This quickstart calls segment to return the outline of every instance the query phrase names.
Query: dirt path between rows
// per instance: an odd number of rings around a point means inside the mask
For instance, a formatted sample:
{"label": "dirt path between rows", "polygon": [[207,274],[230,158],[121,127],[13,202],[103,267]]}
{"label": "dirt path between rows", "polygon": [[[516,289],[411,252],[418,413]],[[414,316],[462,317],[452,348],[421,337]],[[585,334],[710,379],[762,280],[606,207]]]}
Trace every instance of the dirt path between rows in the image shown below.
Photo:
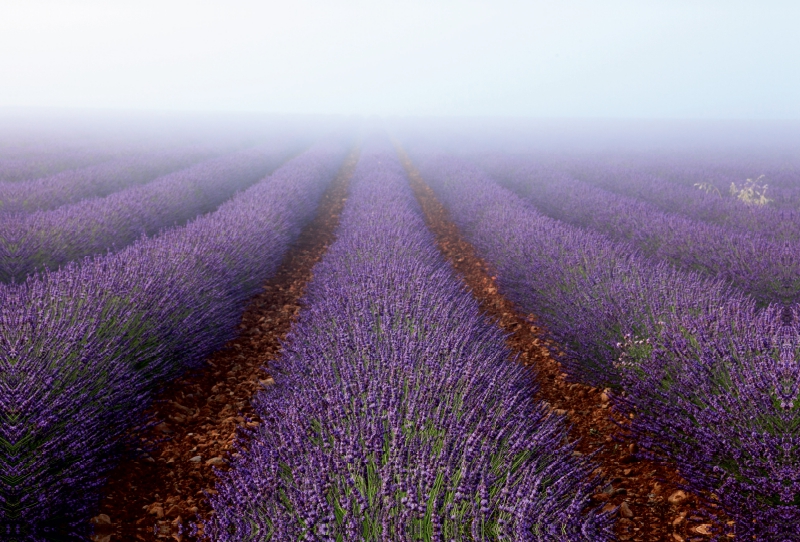
{"label": "dirt path between rows", "polygon": [[334,234],[347,196],[349,182],[360,154],[356,148],[348,157],[337,176],[322,198],[316,217],[304,230],[285,257],[275,276],[266,282],[261,293],[251,300],[242,318],[241,335],[209,358],[204,368],[174,382],[158,397],[150,414],[152,421],[159,423],[154,429],[137,437],[140,443],[137,457],[124,461],[111,474],[98,515],[92,520],[95,526],[94,542],[126,541],[191,540],[189,525],[212,513],[205,494],[213,494],[216,478],[214,467],[224,469],[226,455],[231,449],[239,426],[259,424],[259,420],[250,407],[250,399],[260,388],[274,383],[268,372],[268,364],[280,354],[280,345],[300,309],[299,301],[312,274],[312,268],[321,258],[335,238]]}
{"label": "dirt path between rows", "polygon": [[621,541],[689,541],[696,542],[709,540],[712,532],[719,532],[718,524],[703,516],[714,511],[714,505],[702,502],[698,497],[680,489],[681,478],[674,469],[637,457],[637,445],[615,421],[625,423],[609,409],[609,402],[602,390],[567,382],[560,364],[552,358],[546,347],[541,328],[537,327],[535,315],[524,314],[500,293],[489,265],[478,257],[473,247],[463,238],[447,212],[402,149],[397,149],[408,175],[414,192],[424,212],[426,223],[435,236],[440,250],[461,276],[484,310],[509,334],[508,343],[524,362],[535,366],[539,390],[537,398],[547,402],[555,412],[566,415],[571,426],[569,433],[572,441],[576,441],[578,452],[585,455],[595,453],[594,460],[608,485],[593,497],[594,504],[609,509],[617,508],[615,533]]}

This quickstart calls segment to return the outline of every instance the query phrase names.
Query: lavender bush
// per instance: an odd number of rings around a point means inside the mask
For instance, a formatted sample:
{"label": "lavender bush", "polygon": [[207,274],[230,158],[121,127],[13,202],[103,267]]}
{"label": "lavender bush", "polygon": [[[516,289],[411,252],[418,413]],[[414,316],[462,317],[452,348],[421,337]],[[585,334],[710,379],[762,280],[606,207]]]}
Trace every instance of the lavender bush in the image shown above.
{"label": "lavender bush", "polygon": [[44,148],[31,153],[18,151],[0,157],[0,183],[21,182],[51,175],[70,169],[80,168],[110,160],[111,157],[102,153],[91,152],[86,149],[79,151],[73,149],[69,150],[48,148]]}
{"label": "lavender bush", "polygon": [[[800,215],[793,205],[786,205],[784,200],[791,199],[784,191],[770,186],[770,196],[776,200],[772,204],[765,206],[745,205],[727,193],[731,184],[741,185],[748,177],[758,177],[756,173],[748,174],[746,168],[740,167],[730,171],[721,170],[717,167],[686,166],[676,159],[666,164],[635,163],[634,167],[622,167],[618,165],[608,165],[592,161],[578,165],[564,164],[575,177],[618,193],[635,197],[652,204],[667,212],[683,214],[687,217],[712,223],[727,229],[764,235],[779,241],[798,242],[800,238],[796,226],[800,224]],[[771,180],[776,177],[771,174]]]}
{"label": "lavender bush", "polygon": [[634,428],[653,454],[674,460],[691,488],[713,497],[736,522],[737,533],[773,541],[795,540],[792,530],[798,519],[800,469],[795,458],[798,448],[798,389],[800,382],[796,319],[774,305],[758,313],[753,300],[726,288],[724,284],[649,261],[629,246],[545,217],[508,190],[501,187],[475,167],[455,158],[422,159],[422,173],[448,208],[458,226],[496,270],[502,290],[526,311],[535,313],[567,349],[564,360],[572,375],[595,384],[620,384],[625,395],[616,405],[635,414]]}
{"label": "lavender bush", "polygon": [[138,238],[212,210],[235,192],[252,184],[278,165],[287,156],[287,149],[281,145],[268,145],[206,161],[162,177],[145,185],[132,187],[103,198],[94,198],[48,211],[0,216],[0,282],[21,281],[35,270],[54,269],[69,262],[113,248],[122,248]]}
{"label": "lavender bush", "polygon": [[800,452],[800,325],[797,306],[782,308],[772,306],[756,315],[752,305],[726,304],[717,310],[666,322],[656,337],[626,350],[621,359],[627,396],[620,406],[626,411],[635,413],[633,428],[640,436],[640,440],[656,457],[673,459],[693,488],[711,494],[736,520],[737,538],[781,542],[800,539],[796,528],[800,520],[800,466],[796,458]]}
{"label": "lavender bush", "polygon": [[[783,191],[788,195],[791,191],[797,196],[800,177],[800,164],[795,157],[776,154],[759,154],[738,153],[734,154],[725,153],[718,155],[682,156],[678,159],[672,156],[661,157],[657,155],[645,156],[631,161],[628,169],[648,175],[653,175],[675,184],[693,187],[696,183],[707,182],[719,188],[720,192],[724,192],[732,183],[739,184],[747,178],[755,178],[764,175],[769,181],[771,195],[778,195]],[[779,197],[772,202],[774,206],[782,207],[783,199]]]}
{"label": "lavender bush", "polygon": [[[660,183],[686,190],[699,189],[712,193],[710,209],[726,210],[728,212],[718,213],[721,219],[720,224],[727,227],[736,227],[749,231],[772,236],[781,241],[800,242],[798,230],[800,223],[800,213],[797,208],[800,203],[800,172],[795,165],[784,165],[769,163],[742,166],[705,168],[683,167],[679,164],[657,171],[658,180],[664,179],[672,182]],[[769,201],[768,205],[746,205],[731,190],[735,186],[740,188],[747,183],[747,179],[756,180],[764,186],[769,185],[767,192]]]}
{"label": "lavender bush", "polygon": [[322,193],[344,156],[340,148],[319,147],[285,164],[272,175],[222,205],[217,211],[150,239],[142,239],[115,254],[97,257],[28,279],[24,284],[0,286],[0,473],[0,530],[6,538],[47,539],[65,524],[83,525],[97,501],[104,477],[116,459],[125,433],[138,423],[155,390],[185,369],[197,366],[204,357],[233,336],[246,299],[276,270],[279,260],[304,223],[311,218]]}
{"label": "lavender bush", "polygon": [[526,170],[539,176],[565,175],[612,192],[644,201],[667,213],[677,213],[692,219],[718,225],[729,231],[746,232],[768,236],[775,240],[797,242],[800,238],[797,228],[788,226],[800,224],[800,215],[796,209],[798,200],[796,176],[793,190],[790,186],[776,187],[771,183],[781,176],[779,172],[761,165],[769,172],[769,197],[774,200],[767,206],[746,205],[728,193],[731,182],[739,186],[749,177],[758,177],[760,169],[741,166],[729,170],[718,165],[686,165],[690,157],[683,156],[660,160],[652,156],[636,159],[619,156],[593,156],[586,158],[567,156],[486,154],[475,156],[476,160],[501,181],[516,171]]}
{"label": "lavender bush", "polygon": [[395,155],[376,151],[360,160],[336,241],[314,271],[300,318],[287,339],[287,350],[272,370],[277,385],[258,394],[253,404],[265,423],[245,436],[231,470],[221,476],[217,495],[211,497],[216,516],[204,527],[214,541],[253,540],[441,540],[610,540],[609,516],[585,511],[593,484],[590,463],[571,455],[572,447],[566,444],[563,421],[532,400],[531,373],[510,359],[502,332],[481,315],[477,305],[436,249]]}
{"label": "lavender bush", "polygon": [[557,221],[540,213],[528,203],[507,189],[500,186],[477,167],[457,158],[438,157],[420,161],[420,170],[450,212],[454,221],[476,248],[496,268],[499,284],[510,299],[542,319],[559,344],[558,354],[575,377],[600,387],[619,384],[619,374],[615,366],[619,354],[616,345],[623,336],[648,337],[666,315],[716,308],[728,298],[743,299],[743,294],[734,292],[723,282],[680,271],[665,263],[654,263],[627,243],[613,242],[605,236]]}
{"label": "lavender bush", "polygon": [[597,230],[608,236],[629,241],[649,256],[666,261],[678,266],[728,280],[754,296],[764,304],[771,302],[791,302],[800,300],[800,247],[797,242],[780,241],[776,236],[759,235],[748,231],[729,230],[724,227],[699,221],[677,214],[663,212],[653,205],[628,196],[616,194],[577,180],[561,170],[547,170],[531,164],[520,166],[505,166],[513,171],[505,171],[503,184],[525,197],[544,213],[557,219]]}
{"label": "lavender bush", "polygon": [[172,151],[131,156],[77,169],[72,169],[52,175],[23,182],[0,182],[0,215],[51,209],[90,197],[101,197],[132,185],[144,183],[155,178],[212,156],[209,151],[191,150]]}

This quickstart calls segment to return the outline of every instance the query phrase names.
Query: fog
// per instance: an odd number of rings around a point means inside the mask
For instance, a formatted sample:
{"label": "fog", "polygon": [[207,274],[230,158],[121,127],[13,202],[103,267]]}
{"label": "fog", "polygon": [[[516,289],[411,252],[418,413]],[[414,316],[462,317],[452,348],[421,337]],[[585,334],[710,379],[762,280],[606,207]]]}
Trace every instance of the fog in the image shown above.
{"label": "fog", "polygon": [[403,116],[664,119],[800,119],[800,3],[787,1],[520,1],[426,0],[259,1],[147,0],[138,2],[5,0],[0,5],[0,108],[78,108],[177,111]]}

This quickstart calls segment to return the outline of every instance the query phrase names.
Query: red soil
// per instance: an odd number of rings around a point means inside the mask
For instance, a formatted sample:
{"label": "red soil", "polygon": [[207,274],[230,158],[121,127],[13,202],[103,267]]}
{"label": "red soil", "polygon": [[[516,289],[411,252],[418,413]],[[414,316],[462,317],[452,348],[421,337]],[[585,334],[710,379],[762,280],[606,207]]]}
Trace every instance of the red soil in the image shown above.
{"label": "red soil", "polygon": [[96,542],[150,540],[189,540],[188,525],[212,514],[205,493],[213,494],[216,478],[214,467],[225,469],[226,454],[230,453],[238,427],[258,425],[259,419],[251,409],[250,399],[260,388],[274,383],[268,372],[269,363],[280,355],[280,345],[300,309],[299,301],[312,274],[312,269],[332,242],[358,155],[355,149],[323,197],[315,219],[304,230],[283,261],[276,275],[265,283],[263,292],[252,299],[242,318],[241,335],[210,357],[204,367],[170,384],[158,398],[148,416],[158,424],[153,430],[137,436],[142,450],[149,450],[149,454],[125,461],[110,475],[98,516],[94,518]]}
{"label": "red soil", "polygon": [[474,249],[462,236],[444,208],[424,181],[407,156],[400,150],[400,155],[415,194],[424,212],[426,223],[436,237],[440,250],[461,276],[486,313],[510,334],[508,344],[520,357],[523,362],[534,366],[539,390],[536,398],[547,402],[556,413],[566,415],[570,424],[569,434],[580,455],[596,454],[592,459],[598,466],[597,470],[610,484],[593,498],[594,504],[609,509],[618,507],[615,533],[621,541],[656,541],[667,540],[672,542],[709,540],[707,533],[720,532],[721,517],[715,523],[696,513],[701,510],[719,516],[714,504],[681,490],[681,478],[673,467],[641,459],[636,455],[637,444],[625,430],[625,420],[615,413],[601,390],[575,383],[568,383],[559,363],[551,357],[541,330],[536,324],[535,315],[523,313],[499,292],[490,266],[478,257]]}

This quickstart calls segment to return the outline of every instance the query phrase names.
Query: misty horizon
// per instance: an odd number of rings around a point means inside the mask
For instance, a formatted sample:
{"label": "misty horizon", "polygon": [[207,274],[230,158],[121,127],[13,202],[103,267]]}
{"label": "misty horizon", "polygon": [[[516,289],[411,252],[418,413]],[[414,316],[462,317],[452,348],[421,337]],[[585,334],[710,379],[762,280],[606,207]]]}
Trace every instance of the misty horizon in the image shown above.
{"label": "misty horizon", "polygon": [[732,0],[498,0],[372,1],[143,0],[135,4],[94,0],[6,0],[0,3],[0,534],[7,542],[165,540],[239,542],[246,540],[609,542],[663,540],[800,540],[800,3]]}
{"label": "misty horizon", "polygon": [[88,0],[66,4],[43,0],[5,3],[0,8],[0,109],[52,109],[223,112],[256,112],[283,114],[448,117],[676,119],[800,119],[800,35],[795,30],[800,20],[800,5],[787,2],[694,2],[646,3],[626,1],[591,2],[369,2],[354,0],[334,4],[310,0],[292,3],[149,1],[124,6]]}

